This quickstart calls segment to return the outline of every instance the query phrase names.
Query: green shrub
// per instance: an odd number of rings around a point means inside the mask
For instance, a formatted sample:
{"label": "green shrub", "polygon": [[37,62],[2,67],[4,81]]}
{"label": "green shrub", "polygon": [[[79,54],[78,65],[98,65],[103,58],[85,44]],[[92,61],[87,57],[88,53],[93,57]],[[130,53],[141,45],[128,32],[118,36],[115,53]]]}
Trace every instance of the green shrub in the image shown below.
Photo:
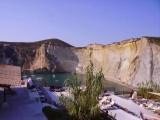
{"label": "green shrub", "polygon": [[61,96],[59,100],[60,100],[61,104],[66,108],[66,111],[60,110],[56,110],[49,107],[47,107],[43,108],[43,113],[47,116],[48,120],[111,120],[115,119],[113,118],[106,113],[101,113],[98,104],[98,98],[100,94],[102,91],[103,86],[102,85],[102,81],[104,78],[104,74],[103,76],[102,70],[96,73],[94,71],[94,67],[92,61],[90,61],[90,65],[86,68],[86,75],[85,84],[86,88],[85,89],[81,89],[81,84],[77,78],[77,75],[76,75],[70,79],[69,79],[65,81],[65,85],[68,89],[69,87],[69,92],[70,96],[69,97]]}
{"label": "green shrub", "polygon": [[159,85],[156,83],[152,81],[149,81],[144,83],[143,81],[140,85],[139,83],[138,89],[137,93],[138,91],[138,95],[142,96],[144,98],[151,98],[151,94],[150,96],[149,92],[160,92],[160,85]]}
{"label": "green shrub", "polygon": [[144,87],[139,87],[138,90],[138,95],[143,97],[144,98],[149,98],[149,96],[148,92],[149,92],[148,88]]}
{"label": "green shrub", "polygon": [[86,88],[87,89],[83,90],[79,87],[82,85],[78,82],[77,77],[75,77],[71,79],[65,81],[65,85],[69,88],[69,92],[70,92],[71,96],[70,98],[62,96],[60,100],[61,100],[61,103],[65,106],[68,111],[70,115],[75,120],[100,120],[102,119],[98,105],[98,97],[102,90],[102,81],[104,78],[102,71],[102,70],[94,74],[94,69],[92,61],[90,61],[90,65],[87,67],[86,72],[86,77],[85,84]]}

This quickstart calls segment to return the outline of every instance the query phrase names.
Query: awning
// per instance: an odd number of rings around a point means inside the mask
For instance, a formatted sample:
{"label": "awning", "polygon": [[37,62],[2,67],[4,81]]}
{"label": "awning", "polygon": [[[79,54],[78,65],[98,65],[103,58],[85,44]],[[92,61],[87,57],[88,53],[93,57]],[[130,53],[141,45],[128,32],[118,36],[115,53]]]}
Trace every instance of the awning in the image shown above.
{"label": "awning", "polygon": [[21,85],[21,67],[17,66],[9,65],[0,64],[0,85],[17,85],[15,86]]}

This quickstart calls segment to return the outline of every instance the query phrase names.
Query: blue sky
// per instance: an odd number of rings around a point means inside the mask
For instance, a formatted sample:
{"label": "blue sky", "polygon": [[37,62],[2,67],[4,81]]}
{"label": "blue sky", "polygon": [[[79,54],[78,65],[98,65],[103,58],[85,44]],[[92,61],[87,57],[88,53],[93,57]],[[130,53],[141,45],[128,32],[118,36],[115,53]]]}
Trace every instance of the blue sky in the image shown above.
{"label": "blue sky", "polygon": [[58,38],[64,40],[64,41],[76,46],[82,46],[86,45],[90,43],[97,43],[106,44],[126,39],[135,37],[148,36],[160,36],[160,0],[0,0],[0,41],[22,41],[27,42],[40,40],[50,38]]}

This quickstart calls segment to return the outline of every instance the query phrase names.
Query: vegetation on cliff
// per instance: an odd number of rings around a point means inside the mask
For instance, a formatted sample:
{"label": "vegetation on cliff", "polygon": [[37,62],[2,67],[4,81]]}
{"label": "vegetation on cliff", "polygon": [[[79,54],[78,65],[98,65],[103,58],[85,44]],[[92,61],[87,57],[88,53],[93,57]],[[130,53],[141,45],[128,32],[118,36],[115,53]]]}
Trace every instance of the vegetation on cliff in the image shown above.
{"label": "vegetation on cliff", "polygon": [[148,81],[144,82],[142,82],[142,83],[138,85],[138,95],[143,97],[144,98],[148,98],[146,99],[151,98],[154,97],[150,95],[149,92],[160,92],[160,85],[156,83],[151,80],[150,81],[146,82]]}

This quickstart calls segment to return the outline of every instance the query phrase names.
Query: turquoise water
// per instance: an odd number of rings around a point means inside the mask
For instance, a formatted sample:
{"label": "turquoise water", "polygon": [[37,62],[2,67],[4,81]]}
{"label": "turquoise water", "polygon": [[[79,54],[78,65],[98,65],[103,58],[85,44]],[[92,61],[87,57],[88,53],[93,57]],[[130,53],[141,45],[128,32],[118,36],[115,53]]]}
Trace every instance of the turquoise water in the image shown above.
{"label": "turquoise water", "polygon": [[31,77],[33,81],[37,84],[44,86],[59,85],[64,85],[64,82],[65,80],[70,78],[71,76],[71,74],[63,73],[64,74],[58,73],[60,74],[35,74],[27,75],[23,75],[23,79],[30,77]]}
{"label": "turquoise water", "polygon": [[[23,79],[25,79],[29,77],[31,77],[34,82],[39,85],[44,86],[58,85],[62,86],[64,85],[64,81],[67,79],[71,78],[73,75],[66,73],[60,73],[58,74],[35,74],[27,75],[23,75]],[[103,83],[105,91],[106,90],[113,91],[117,93],[126,93],[130,90],[128,88],[119,84],[109,81],[105,80]],[[83,84],[83,80],[85,79],[85,76],[83,75],[78,75],[78,80],[81,80]]]}

